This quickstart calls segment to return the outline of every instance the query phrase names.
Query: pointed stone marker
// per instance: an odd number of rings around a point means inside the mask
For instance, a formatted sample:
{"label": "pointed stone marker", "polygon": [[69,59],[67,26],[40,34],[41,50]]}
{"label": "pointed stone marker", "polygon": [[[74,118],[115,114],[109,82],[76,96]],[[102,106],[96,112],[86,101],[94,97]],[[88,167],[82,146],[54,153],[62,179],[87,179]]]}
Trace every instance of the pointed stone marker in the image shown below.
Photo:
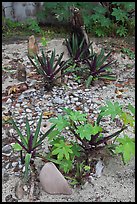
{"label": "pointed stone marker", "polygon": [[52,162],[47,162],[43,167],[40,172],[39,178],[40,180],[40,182],[43,188],[43,190],[50,194],[63,194],[67,195],[66,194],[70,195],[72,192],[72,190],[69,185],[67,181],[61,173],[57,168]]}

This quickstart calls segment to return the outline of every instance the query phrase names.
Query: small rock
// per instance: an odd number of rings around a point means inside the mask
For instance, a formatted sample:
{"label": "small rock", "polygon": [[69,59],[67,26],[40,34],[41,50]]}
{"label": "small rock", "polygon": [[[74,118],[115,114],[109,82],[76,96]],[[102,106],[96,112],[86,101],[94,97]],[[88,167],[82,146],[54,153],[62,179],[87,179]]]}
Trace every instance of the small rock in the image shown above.
{"label": "small rock", "polygon": [[12,103],[12,101],[9,97],[6,102],[6,104],[8,104]]}
{"label": "small rock", "polygon": [[10,203],[14,202],[18,202],[18,200],[12,197],[12,194],[10,194],[6,196],[5,199],[6,202],[12,202]]}
{"label": "small rock", "polygon": [[18,108],[20,107],[20,104],[18,103],[14,106]]}
{"label": "small rock", "polygon": [[16,167],[18,164],[18,162],[12,162],[12,167]]}
{"label": "small rock", "polygon": [[81,102],[76,102],[76,106],[80,106],[81,104]]}
{"label": "small rock", "polygon": [[23,188],[26,193],[28,190],[28,189],[27,185],[24,185]]}
{"label": "small rock", "polygon": [[71,98],[71,102],[74,103],[79,100],[77,99],[79,98]]}
{"label": "small rock", "polygon": [[37,82],[37,80],[33,80],[29,83],[29,87],[34,86]]}
{"label": "small rock", "polygon": [[64,102],[61,98],[57,97],[53,100],[53,103],[61,104],[65,103]]}
{"label": "small rock", "polygon": [[35,109],[36,112],[41,112],[41,108],[37,107]]}
{"label": "small rock", "polygon": [[58,108],[58,112],[61,113],[63,110],[62,109]]}
{"label": "small rock", "polygon": [[27,113],[31,113],[32,111],[31,110],[27,108],[26,111]]}
{"label": "small rock", "polygon": [[85,107],[84,106],[84,110],[87,114],[89,112],[89,108]]}
{"label": "small rock", "polygon": [[11,155],[11,151],[12,149],[10,145],[5,145],[2,149],[2,154],[6,156],[10,156]]}
{"label": "small rock", "polygon": [[67,195],[66,194],[70,195],[72,192],[71,188],[69,186],[67,181],[61,173],[52,162],[47,162],[43,167],[40,172],[39,179],[44,191],[48,192],[46,193],[55,194],[63,194]]}
{"label": "small rock", "polygon": [[95,170],[96,168],[95,176],[97,177],[101,177],[103,169],[104,169],[104,165],[102,160],[99,160],[96,165]]}
{"label": "small rock", "polygon": [[24,193],[23,184],[21,180],[20,180],[16,183],[15,190],[15,194],[18,199],[22,199],[24,195]]}

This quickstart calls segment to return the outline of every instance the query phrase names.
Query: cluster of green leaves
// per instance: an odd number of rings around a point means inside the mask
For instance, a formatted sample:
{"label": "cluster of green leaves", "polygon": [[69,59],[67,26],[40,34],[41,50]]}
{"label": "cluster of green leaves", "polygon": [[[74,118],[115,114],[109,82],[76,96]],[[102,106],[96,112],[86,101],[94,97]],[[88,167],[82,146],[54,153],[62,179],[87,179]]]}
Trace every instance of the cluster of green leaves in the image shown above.
{"label": "cluster of green leaves", "polygon": [[[36,157],[40,157],[46,161],[51,161],[58,165],[65,173],[73,172],[74,176],[72,180],[72,184],[81,183],[82,178],[86,176],[90,171],[89,156],[93,154],[91,153],[100,149],[100,148],[107,147],[107,140],[113,139],[114,143],[112,147],[112,151],[117,154],[121,154],[123,159],[123,163],[127,163],[135,153],[135,140],[131,138],[126,134],[124,134],[124,137],[119,137],[120,133],[121,133],[130,126],[134,129],[135,121],[135,109],[130,103],[128,106],[128,111],[125,111],[122,106],[118,104],[118,102],[113,103],[109,101],[107,101],[105,106],[100,107],[100,112],[97,119],[91,123],[88,119],[87,114],[83,113],[79,111],[73,111],[70,109],[63,108],[65,115],[60,115],[56,118],[51,118],[50,121],[53,125],[40,137],[39,136],[41,125],[42,117],[42,113],[39,119],[34,136],[32,135],[27,116],[26,119],[26,135],[24,136],[11,116],[10,123],[12,124],[18,135],[19,136],[12,135],[16,142],[16,143],[12,145],[15,151],[21,151],[21,159],[22,163],[25,163],[25,178],[27,182],[30,170],[31,163]],[[114,122],[114,119],[118,117],[122,121],[122,125],[121,129],[107,136],[106,135],[106,131],[101,124],[102,117],[108,117],[109,115]],[[40,152],[39,147],[47,136],[49,143],[49,153],[45,154],[44,152]],[[82,162],[79,161],[83,158]]]}
{"label": "cluster of green leaves", "polygon": [[122,48],[121,52],[122,50],[122,54],[123,53],[128,55],[129,59],[132,59],[130,60],[135,59],[135,54],[131,49],[127,48]]}
{"label": "cluster of green leaves", "polygon": [[[77,144],[72,141],[68,141],[64,136],[58,136],[58,138],[56,134],[56,139],[55,139],[50,140],[49,138],[50,145],[52,145],[51,152],[48,154],[47,159],[59,165],[59,168],[63,170],[66,174],[67,173],[73,169],[74,160],[78,157],[80,156],[80,148]],[[50,139],[50,135],[54,134],[52,132],[49,136]]]}
{"label": "cluster of green leaves", "polygon": [[[40,35],[38,34],[42,35],[41,40],[43,46],[46,46],[47,45],[47,41],[45,37],[46,36],[51,36],[49,35],[50,33],[48,29],[48,31],[44,31],[41,27],[36,19],[29,18],[27,19],[23,22],[19,22],[15,21],[5,18],[5,22],[2,28],[3,34],[4,35],[15,35],[15,34],[17,35],[18,33],[23,34],[32,35],[30,34]],[[53,36],[53,33],[52,34]]]}
{"label": "cluster of green leaves", "polygon": [[42,30],[38,24],[37,20],[36,19],[28,18],[25,23],[26,23],[27,27],[28,25],[28,30],[33,31],[35,33],[42,33]]}
{"label": "cluster of green leaves", "polygon": [[[72,39],[70,36],[70,39],[65,39],[65,42],[70,56],[74,63],[79,64],[79,62],[80,62],[87,58],[91,58],[93,55],[93,53],[92,42],[86,45],[84,45],[84,37],[81,41],[79,45],[77,34],[76,36],[73,32]],[[90,48],[90,52],[89,50]]]}
{"label": "cluster of green leaves", "polygon": [[59,57],[58,58],[56,57],[55,48],[52,52],[50,58],[47,53],[45,56],[43,49],[41,52],[42,56],[41,57],[37,54],[35,58],[35,63],[29,55],[28,57],[30,61],[36,69],[38,73],[42,75],[44,77],[45,87],[48,91],[49,90],[54,86],[57,81],[57,79],[62,77],[65,72],[63,74],[63,71],[69,67],[69,60],[65,61],[62,60],[64,53],[61,53]]}
{"label": "cluster of green leaves", "polygon": [[[116,144],[113,144],[113,149],[115,145],[115,153],[121,153],[123,158],[124,163],[127,163],[134,154],[134,140],[127,136],[125,136],[119,140],[118,137],[122,132],[130,126],[134,129],[134,117],[133,113],[134,111],[134,107],[130,105],[128,107],[129,111],[124,111],[122,106],[117,102],[113,103],[107,100],[106,106],[100,107],[100,112],[97,119],[92,124],[87,120],[87,115],[78,111],[73,111],[70,109],[63,109],[66,114],[62,116],[60,114],[57,118],[53,118],[49,120],[56,126],[55,134],[52,135],[52,152],[49,156],[57,154],[56,160],[55,160],[58,164],[63,165],[59,162],[63,160],[65,156],[66,162],[71,164],[68,169],[68,171],[72,170],[72,160],[74,162],[75,155],[72,149],[73,148],[76,150],[73,145],[77,144],[78,149],[80,152],[84,151],[86,156],[86,161],[88,161],[88,155],[91,154],[93,150],[97,150],[107,146],[107,141],[114,139],[116,142]],[[122,124],[121,129],[107,136],[106,135],[106,130],[102,127],[101,122],[102,118],[110,116],[114,123],[114,119],[118,117]],[[70,132],[74,137],[73,144],[72,141],[67,142],[66,137],[61,135],[63,131],[66,131],[69,136]],[[50,133],[48,136],[50,140],[51,138]],[[71,158],[71,154],[73,155],[73,159]],[[65,145],[64,150],[63,145]]]}
{"label": "cluster of green leaves", "polygon": [[[82,13],[86,27],[88,31],[93,33],[99,37],[102,37],[110,35],[115,34],[121,37],[125,36],[130,33],[129,32],[133,33],[135,28],[135,18],[132,14],[135,10],[135,2],[106,2],[110,4],[106,5],[102,4],[98,3],[88,2],[85,3],[81,2],[45,2],[44,5],[44,11],[39,14],[38,16],[42,19],[49,15],[49,13],[50,13],[58,19],[58,20],[63,22],[68,21],[69,17],[70,14],[69,9],[70,6],[74,6],[80,9]],[[130,27],[131,29],[128,28]]]}
{"label": "cluster of green leaves", "polygon": [[[28,177],[31,164],[31,161],[37,157],[41,157],[41,155],[38,150],[38,148],[42,143],[45,138],[54,128],[56,126],[53,126],[43,135],[39,138],[40,128],[41,128],[42,114],[41,115],[38,122],[36,130],[34,136],[31,132],[30,127],[27,116],[26,119],[26,136],[24,136],[21,132],[21,131],[18,127],[16,123],[11,116],[10,121],[11,125],[12,124],[18,135],[18,136],[13,135],[11,136],[15,139],[16,143],[15,143],[11,146],[13,147],[15,151],[20,151],[21,153],[21,160],[23,164],[25,161],[25,172],[24,177],[26,181],[27,181],[29,177]],[[19,135],[19,139],[18,137]]]}
{"label": "cluster of green leaves", "polygon": [[102,48],[99,54],[95,53],[92,46],[92,42],[90,42],[85,46],[83,46],[84,38],[82,39],[81,43],[78,44],[78,42],[77,35],[72,34],[72,39],[67,39],[66,41],[66,45],[68,49],[70,55],[70,59],[72,64],[67,71],[71,73],[77,81],[79,80],[79,83],[83,80],[86,85],[87,89],[90,86],[93,80],[102,79],[112,80],[116,80],[116,76],[113,73],[111,67],[111,65],[115,63],[114,61],[110,60],[108,61],[109,58],[111,54],[111,52],[109,52],[106,56],[103,48]]}

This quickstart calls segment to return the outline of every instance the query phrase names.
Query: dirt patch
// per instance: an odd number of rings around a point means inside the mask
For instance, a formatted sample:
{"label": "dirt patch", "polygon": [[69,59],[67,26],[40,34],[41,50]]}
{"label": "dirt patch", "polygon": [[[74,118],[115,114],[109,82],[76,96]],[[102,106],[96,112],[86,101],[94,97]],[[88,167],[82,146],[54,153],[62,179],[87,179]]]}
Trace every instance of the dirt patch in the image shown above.
{"label": "dirt patch", "polygon": [[[97,178],[93,178],[83,186],[77,188],[73,188],[73,193],[70,195],[51,195],[44,192],[39,184],[35,185],[35,191],[34,202],[135,202],[135,161],[133,158],[128,165],[124,165],[121,160],[121,156],[111,156],[107,155],[103,157],[105,166],[101,177]],[[21,200],[17,199],[15,195],[15,186],[17,182],[21,178],[19,174],[15,174],[15,164],[17,165],[16,161],[18,157],[16,156],[16,160],[13,156],[14,154],[12,151],[10,156],[4,156],[2,163],[2,202],[12,202],[11,197],[15,199],[19,202],[30,202],[27,192]],[[92,94],[94,101],[99,103],[101,100],[95,101],[96,95],[101,96],[103,101],[112,97],[119,101],[120,103],[125,104],[130,103],[134,105],[135,99],[135,83],[128,83],[123,98],[118,98],[114,95],[116,90],[115,84],[109,83],[111,84],[95,87],[91,87]],[[26,56],[27,50],[27,40],[24,41],[20,39],[14,39],[14,41],[2,45],[3,53],[3,66],[10,66],[11,65],[10,61],[14,59],[21,59],[26,66],[28,70],[32,69]],[[118,79],[116,83],[121,80],[123,84],[129,79],[134,79],[134,69],[128,69],[126,65],[130,63],[134,67],[134,60],[130,60],[126,55],[125,59],[115,53],[116,57],[118,57],[125,66],[119,68],[118,73]],[[94,45],[96,50],[100,49],[104,44],[107,48],[111,41],[112,48],[120,47],[125,43],[122,39],[118,40],[106,39],[97,39],[93,38]],[[56,49],[58,54],[63,51],[65,51],[65,58],[67,58],[68,54],[65,49],[63,43],[64,39],[54,39],[49,41],[47,49],[51,50],[52,48]],[[2,91],[4,92],[7,86],[16,84],[17,80],[13,77],[14,78],[6,78],[10,76],[9,72],[3,80]],[[10,106],[6,103],[4,101],[2,105],[4,110],[7,110],[15,104],[15,112],[18,117],[18,110],[16,106],[17,100],[12,99]],[[63,102],[63,98],[62,98],[57,108],[52,104],[48,106],[54,111],[58,113],[60,107]],[[3,128],[3,138],[5,139],[6,143],[10,145],[8,142],[8,134]],[[60,97],[64,94],[62,89],[57,88],[57,93]],[[44,103],[45,98],[41,103],[41,107],[46,106]],[[46,93],[48,98],[50,101],[50,93]],[[33,105],[27,102],[27,99],[25,99],[27,104],[32,105],[32,109],[34,108]],[[36,94],[40,94],[38,88]],[[40,102],[39,97],[36,103]],[[32,79],[28,82],[31,83]],[[132,47],[134,44],[132,41]],[[71,90],[74,92],[77,90]],[[3,147],[5,144],[3,142]],[[16,171],[18,173],[21,171]],[[52,102],[48,101],[50,103]]]}

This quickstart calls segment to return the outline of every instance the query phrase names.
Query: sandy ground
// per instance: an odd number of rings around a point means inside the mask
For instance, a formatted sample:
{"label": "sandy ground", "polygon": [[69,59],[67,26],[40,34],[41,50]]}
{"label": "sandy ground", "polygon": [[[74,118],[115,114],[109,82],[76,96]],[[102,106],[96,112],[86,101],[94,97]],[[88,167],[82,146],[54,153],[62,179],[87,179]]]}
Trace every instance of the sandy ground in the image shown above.
{"label": "sandy ground", "polygon": [[[41,186],[39,186],[40,189],[38,199],[34,200],[34,202],[135,202],[135,163],[134,159],[131,160],[128,165],[124,165],[121,160],[122,159],[118,156],[111,157],[107,156],[106,157],[104,161],[105,166],[101,177],[92,179],[90,183],[87,183],[83,186],[78,188],[74,188],[72,194],[70,195],[51,195],[47,193],[42,190]],[[9,172],[9,179],[5,181],[3,178],[2,183],[2,202],[6,202],[5,201],[6,196],[11,194],[15,199],[15,186],[19,178],[14,176],[13,174]],[[51,48],[54,44],[57,49],[60,53],[63,49],[61,43],[63,41],[57,40],[53,41],[49,46]],[[28,202],[29,200],[27,195],[24,195],[23,199],[17,201],[20,202]],[[8,85],[10,85],[5,82],[2,83],[3,91]],[[9,44],[11,49],[15,48],[18,46],[16,44]],[[25,47],[25,52],[23,53],[21,57],[25,57],[27,49]],[[6,51],[8,45],[3,44],[3,48]],[[5,58],[4,64],[9,63]],[[27,43],[26,42],[26,41],[20,45],[22,46]],[[21,51],[22,50],[18,47],[17,52]],[[12,56],[12,50],[11,52],[11,58]],[[7,137],[6,134],[5,137]]]}

